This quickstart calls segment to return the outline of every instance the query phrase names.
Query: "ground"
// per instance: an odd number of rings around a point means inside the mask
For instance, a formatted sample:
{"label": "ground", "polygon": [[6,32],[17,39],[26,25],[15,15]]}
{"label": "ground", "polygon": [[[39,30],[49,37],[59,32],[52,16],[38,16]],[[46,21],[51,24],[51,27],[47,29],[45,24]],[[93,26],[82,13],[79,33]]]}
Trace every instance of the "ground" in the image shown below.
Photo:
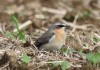
{"label": "ground", "polygon": [[[0,70],[67,70],[65,69],[72,70],[99,70],[100,68],[100,0],[0,0]],[[66,32],[67,34],[66,42],[61,51],[54,53],[56,52],[39,51],[34,44],[35,40],[39,37],[47,30],[50,25],[55,23],[56,22],[61,22],[66,24],[70,26],[72,28],[70,29],[68,28]],[[25,42],[22,41],[22,38],[18,37],[20,36],[20,32],[16,29],[18,27],[13,23],[14,19],[12,17],[13,14],[15,18],[16,17],[19,22],[19,27],[18,25],[19,30],[23,30],[21,31],[25,33]]]}

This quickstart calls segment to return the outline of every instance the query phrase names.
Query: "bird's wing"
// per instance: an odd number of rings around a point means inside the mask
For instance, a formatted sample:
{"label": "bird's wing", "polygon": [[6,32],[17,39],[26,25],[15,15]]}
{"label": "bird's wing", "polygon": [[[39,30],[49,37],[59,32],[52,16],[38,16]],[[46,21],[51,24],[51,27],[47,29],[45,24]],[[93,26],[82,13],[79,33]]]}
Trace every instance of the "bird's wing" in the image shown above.
{"label": "bird's wing", "polygon": [[35,43],[34,42],[35,46],[37,46],[39,48],[43,45],[51,41],[50,39],[53,37],[54,33],[50,33],[50,31],[48,31],[44,33],[41,37],[37,39]]}

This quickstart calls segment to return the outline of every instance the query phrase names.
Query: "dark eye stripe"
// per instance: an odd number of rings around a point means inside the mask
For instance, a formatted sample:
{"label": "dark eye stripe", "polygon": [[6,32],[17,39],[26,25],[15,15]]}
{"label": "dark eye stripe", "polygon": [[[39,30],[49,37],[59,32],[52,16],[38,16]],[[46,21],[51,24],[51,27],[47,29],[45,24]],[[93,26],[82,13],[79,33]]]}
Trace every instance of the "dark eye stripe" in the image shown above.
{"label": "dark eye stripe", "polygon": [[63,25],[58,25],[58,27],[66,27]]}
{"label": "dark eye stripe", "polygon": [[65,27],[65,25],[57,25],[56,28],[60,28]]}

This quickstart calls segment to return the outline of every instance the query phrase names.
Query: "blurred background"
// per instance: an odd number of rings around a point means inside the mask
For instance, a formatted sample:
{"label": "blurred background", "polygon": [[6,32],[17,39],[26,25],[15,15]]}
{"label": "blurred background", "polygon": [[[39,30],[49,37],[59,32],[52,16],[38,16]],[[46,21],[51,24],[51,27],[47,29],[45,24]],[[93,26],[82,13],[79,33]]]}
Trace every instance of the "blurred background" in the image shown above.
{"label": "blurred background", "polygon": [[90,28],[90,30],[94,28],[100,28],[100,0],[0,0],[0,25],[1,31],[6,30],[13,31],[15,28],[14,24],[12,22],[10,14],[14,14],[17,18],[20,23],[21,24],[28,23],[26,22],[30,23],[21,29],[24,30],[29,34],[32,34],[32,32],[36,32],[37,30],[37,32],[41,29],[47,28],[48,26],[52,24],[52,22],[58,21],[58,19],[65,20],[65,21],[73,23],[75,19],[75,16],[76,18],[77,16],[76,21],[77,24],[82,26],[83,25],[88,25]]}

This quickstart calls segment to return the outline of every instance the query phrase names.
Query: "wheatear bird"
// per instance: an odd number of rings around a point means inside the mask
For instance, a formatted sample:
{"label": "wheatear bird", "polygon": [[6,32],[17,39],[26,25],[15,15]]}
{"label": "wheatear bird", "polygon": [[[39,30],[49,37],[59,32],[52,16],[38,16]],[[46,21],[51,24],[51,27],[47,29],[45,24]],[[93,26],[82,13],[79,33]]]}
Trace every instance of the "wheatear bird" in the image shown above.
{"label": "wheatear bird", "polygon": [[58,22],[54,24],[50,27],[49,28],[41,37],[37,39],[35,43],[34,43],[37,48],[38,46],[38,49],[42,50],[51,51],[60,50],[63,45],[65,44],[66,36],[66,29],[65,31],[66,27],[66,24],[65,24]]}

